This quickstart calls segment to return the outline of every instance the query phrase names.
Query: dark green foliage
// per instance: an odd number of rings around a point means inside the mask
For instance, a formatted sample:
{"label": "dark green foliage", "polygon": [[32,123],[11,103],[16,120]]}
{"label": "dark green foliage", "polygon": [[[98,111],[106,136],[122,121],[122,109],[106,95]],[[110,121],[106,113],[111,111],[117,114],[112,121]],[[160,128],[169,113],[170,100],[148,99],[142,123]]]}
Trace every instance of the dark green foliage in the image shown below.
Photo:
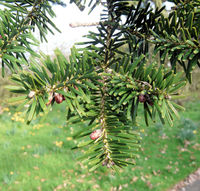
{"label": "dark green foliage", "polygon": [[82,11],[86,8],[85,7],[82,3],[81,0],[70,0],[70,3],[75,3],[76,5],[80,10],[81,11]]}
{"label": "dark green foliage", "polygon": [[[78,101],[82,100],[82,102],[90,102],[89,98],[85,94],[88,90],[88,86],[82,83],[82,81],[89,80],[91,81],[88,83],[92,85],[92,80],[96,80],[97,77],[94,77],[92,65],[90,64],[90,60],[87,56],[79,57],[78,52],[76,55],[75,49],[72,49],[72,55],[69,63],[59,50],[56,50],[55,52],[57,56],[53,61],[47,56],[43,59],[43,65],[39,65],[36,63],[30,63],[29,72],[24,71],[19,74],[13,74],[11,79],[19,84],[20,84],[21,88],[15,87],[7,87],[13,89],[10,91],[17,93],[25,94],[28,96],[21,96],[22,99],[24,99],[26,104],[30,104],[27,110],[27,122],[31,121],[33,117],[41,112],[46,112],[48,104],[53,104],[55,100],[55,93],[59,93],[63,95],[68,103],[71,112],[73,112],[75,108],[79,115],[81,116],[84,112],[81,106]],[[18,101],[18,99],[16,100],[12,98],[10,101]],[[77,64],[82,62],[82,67]]]}
{"label": "dark green foliage", "polygon": [[62,5],[60,6],[66,7],[66,3],[64,1],[56,0],[51,0],[52,3],[58,5]]}
{"label": "dark green foliage", "polygon": [[[110,95],[116,97],[118,103],[112,107],[115,109],[121,106],[127,113],[127,117],[130,119],[135,120],[137,113],[137,106],[140,101],[144,106],[144,115],[147,126],[148,124],[148,115],[155,122],[155,113],[158,112],[159,116],[162,123],[165,123],[164,118],[172,127],[173,123],[173,113],[178,117],[178,113],[175,109],[177,105],[175,103],[171,102],[171,98],[173,98],[173,95],[176,95],[178,89],[184,85],[185,85],[185,81],[180,81],[180,74],[174,74],[172,71],[166,70],[161,66],[158,69],[155,65],[151,65],[147,67],[144,63],[137,67],[137,64],[133,63],[126,67],[126,71],[123,71],[122,74],[119,74],[113,77]],[[144,96],[144,100],[142,102],[140,99],[140,95]],[[138,60],[142,60],[139,57]]]}
{"label": "dark green foliage", "polygon": [[[184,109],[173,101],[179,94],[179,89],[187,83],[182,73],[176,71],[177,62],[181,64],[188,79],[193,68],[198,62],[199,56],[198,25],[198,8],[193,0],[187,7],[183,9],[178,5],[170,14],[168,19],[161,14],[164,8],[153,10],[149,4],[144,4],[142,0],[138,1],[124,1],[112,0],[103,2],[90,0],[89,5],[92,10],[101,3],[104,7],[100,22],[97,28],[98,32],[90,32],[85,36],[88,40],[77,45],[71,49],[71,54],[68,61],[59,50],[55,51],[56,58],[53,60],[46,56],[39,60],[32,58],[27,69],[12,75],[11,79],[18,85],[10,87],[11,91],[22,95],[16,98],[12,98],[11,101],[21,101],[20,109],[26,105],[27,124],[42,112],[47,113],[54,104],[66,103],[67,123],[79,127],[74,135],[79,141],[76,147],[86,151],[80,159],[88,163],[92,170],[102,165],[116,169],[130,164],[134,164],[134,160],[137,155],[137,151],[140,146],[140,135],[137,130],[137,114],[138,108],[142,104],[145,122],[149,125],[149,119],[155,121],[157,114],[163,124],[167,121],[172,127],[175,114],[178,118],[178,110]],[[20,22],[24,20],[28,24],[24,25],[33,31],[37,27],[40,31],[41,39],[45,39],[47,31],[52,32],[50,27],[57,29],[45,13],[52,17],[55,16],[47,0],[42,4],[38,1],[32,2],[20,1],[14,5],[7,0],[7,5],[10,9],[10,17],[17,18]],[[148,61],[153,59],[149,51],[150,44],[154,44],[155,55],[159,53],[162,65]],[[15,62],[16,57],[5,57],[10,52],[6,50],[2,58],[9,60],[8,66],[15,69],[14,64],[22,65],[19,58]],[[2,26],[5,31],[1,32],[4,42],[14,30],[8,29],[9,21]],[[82,11],[86,5],[86,1],[69,1],[76,4]],[[167,56],[171,62],[172,68],[166,67],[162,64]],[[31,53],[31,48],[26,47],[26,38],[21,45]],[[29,9],[22,11],[22,6],[29,7]],[[19,35],[31,34],[25,31]],[[19,17],[17,17],[17,12],[22,12]],[[19,51],[19,57],[24,55]],[[27,11],[32,8],[32,12]],[[15,40],[20,41],[20,38]]]}
{"label": "dark green foliage", "polygon": [[[55,17],[55,13],[53,11],[49,2],[55,2],[59,3],[61,1],[53,1],[55,0],[47,1],[48,0],[43,1],[39,0],[33,1],[28,1],[20,0],[16,1],[13,5],[13,1],[7,0],[2,0],[0,4],[4,5],[4,6],[9,8],[9,12],[10,12],[15,16],[14,19],[19,22],[19,27],[26,27],[22,30],[24,30],[29,26],[33,26],[31,27],[33,31],[37,28],[39,29],[40,35],[41,40],[47,40],[45,36],[46,36],[47,32],[52,32],[50,33],[54,34],[51,28],[53,28],[59,31],[59,30],[55,25],[50,19],[51,18]],[[14,32],[14,29],[11,30]]]}
{"label": "dark green foliage", "polygon": [[187,78],[191,83],[191,73],[193,69],[194,69],[196,65],[200,66],[199,60],[200,58],[200,48],[199,50],[200,45],[199,41],[200,31],[199,29],[200,25],[200,1],[173,1],[176,5],[171,13],[170,13],[168,19],[161,16],[158,20],[154,31],[152,31],[155,38],[152,42],[156,44],[155,48],[155,52],[160,52],[161,62],[164,62],[166,58],[170,61],[172,68],[176,71],[177,62],[183,68]]}
{"label": "dark green foliage", "polygon": [[27,60],[27,52],[32,56],[40,56],[34,52],[33,46],[38,46],[38,42],[31,33],[36,27],[39,31],[41,40],[46,40],[47,42],[46,36],[47,32],[53,33],[52,29],[59,30],[55,25],[49,18],[56,16],[55,15],[48,0],[43,2],[39,1],[26,1],[22,0],[14,1],[6,0],[0,2],[0,4],[4,6],[4,10],[0,10],[0,56],[2,59],[1,67],[2,69],[2,74],[4,77],[5,71],[5,67],[8,67],[11,72],[16,72],[20,68],[21,70],[23,65],[28,65]]}

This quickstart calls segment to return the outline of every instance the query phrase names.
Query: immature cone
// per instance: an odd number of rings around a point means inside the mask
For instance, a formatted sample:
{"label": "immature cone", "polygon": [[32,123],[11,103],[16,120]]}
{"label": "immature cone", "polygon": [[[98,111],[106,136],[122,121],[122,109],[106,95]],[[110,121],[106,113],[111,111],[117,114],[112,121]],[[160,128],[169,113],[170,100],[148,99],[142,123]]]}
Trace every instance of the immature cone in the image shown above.
{"label": "immature cone", "polygon": [[93,140],[95,140],[99,138],[102,134],[102,130],[100,129],[98,129],[94,131],[90,134],[90,138]]}
{"label": "immature cone", "polygon": [[141,94],[137,97],[139,98],[139,102],[143,103],[147,100],[146,99],[145,95]]}
{"label": "immature cone", "polygon": [[56,92],[54,96],[56,103],[58,103],[59,104],[63,102],[64,98],[65,97],[61,94],[57,93]]}

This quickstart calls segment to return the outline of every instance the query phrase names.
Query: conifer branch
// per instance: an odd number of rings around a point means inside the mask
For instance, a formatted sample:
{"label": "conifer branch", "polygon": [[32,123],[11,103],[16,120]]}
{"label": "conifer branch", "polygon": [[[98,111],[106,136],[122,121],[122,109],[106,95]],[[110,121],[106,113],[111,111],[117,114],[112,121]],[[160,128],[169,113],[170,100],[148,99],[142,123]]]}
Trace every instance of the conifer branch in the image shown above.
{"label": "conifer branch", "polygon": [[[46,113],[53,104],[59,104],[65,101],[66,103],[67,124],[74,124],[74,127],[78,127],[73,137],[81,140],[75,148],[86,148],[83,156],[80,157],[83,161],[88,163],[92,171],[102,165],[113,168],[126,166],[130,164],[134,164],[134,159],[139,148],[140,133],[135,130],[137,116],[139,105],[143,106],[144,119],[148,126],[148,119],[157,120],[156,115],[158,113],[159,118],[163,124],[167,121],[172,127],[174,115],[178,117],[177,109],[184,109],[172,101],[172,97],[177,95],[180,88],[186,84],[181,74],[165,68],[164,65],[159,66],[155,63],[150,63],[147,59],[149,55],[149,44],[155,43],[159,47],[155,47],[156,51],[165,51],[166,47],[171,48],[173,43],[177,42],[175,49],[168,49],[160,58],[163,59],[169,51],[174,61],[179,60],[184,67],[185,71],[190,72],[193,66],[198,62],[199,56],[199,51],[197,43],[193,43],[192,39],[183,41],[194,48],[185,57],[182,51],[186,46],[180,43],[182,39],[177,39],[175,35],[171,35],[170,30],[176,26],[176,12],[172,17],[172,21],[168,22],[161,14],[162,9],[156,9],[154,13],[149,4],[142,6],[142,0],[134,2],[130,1],[118,1],[106,0],[102,2],[90,0],[91,12],[100,2],[105,8],[104,14],[101,15],[101,21],[94,23],[71,23],[70,27],[89,26],[93,26],[98,25],[97,32],[90,32],[86,37],[90,40],[78,44],[84,46],[77,48],[73,47],[68,61],[60,51],[55,50],[56,58],[53,60],[46,56],[38,64],[34,59],[27,71],[22,71],[17,74],[12,75],[12,80],[19,84],[16,86],[12,86],[11,90],[16,93],[25,94],[11,101],[24,101],[20,107],[23,108],[25,104],[29,104],[25,111],[28,124],[41,112]],[[44,36],[49,29],[45,24],[49,21],[47,16],[43,15],[45,22],[41,24],[39,18],[35,24],[34,17],[42,14],[34,15],[25,21],[25,23],[31,25],[34,29],[38,23],[41,28]],[[191,29],[196,36],[196,31],[189,21],[192,21],[194,15],[190,14],[187,23],[188,29],[183,29],[183,34]],[[80,9],[84,7],[81,0],[71,0],[70,3],[74,2]],[[162,26],[166,26],[169,31],[161,32]],[[127,18],[126,22],[121,22],[122,15]],[[188,59],[188,64],[186,67],[182,61]],[[55,26],[51,21],[50,26]],[[19,37],[14,40],[19,41]],[[42,10],[46,8],[42,6]]]}

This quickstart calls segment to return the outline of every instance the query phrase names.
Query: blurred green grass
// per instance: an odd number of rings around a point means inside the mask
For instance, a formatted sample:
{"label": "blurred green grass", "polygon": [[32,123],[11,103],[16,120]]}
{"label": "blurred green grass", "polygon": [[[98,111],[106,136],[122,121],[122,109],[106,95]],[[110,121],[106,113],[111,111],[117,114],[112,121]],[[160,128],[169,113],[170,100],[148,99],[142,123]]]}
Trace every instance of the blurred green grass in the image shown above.
{"label": "blurred green grass", "polygon": [[119,175],[109,169],[103,167],[93,172],[89,172],[86,166],[76,159],[79,152],[69,149],[74,146],[74,140],[71,140],[73,129],[69,126],[65,125],[65,106],[61,104],[56,106],[48,115],[44,121],[36,120],[29,126],[21,122],[20,113],[15,114],[11,111],[4,111],[0,116],[0,190],[5,191],[31,191],[40,190],[44,191],[69,190],[73,190],[84,191],[89,190],[116,191],[114,190],[146,191],[150,190],[159,191],[167,190],[179,181],[184,178],[200,166],[200,109],[200,101],[185,103],[186,111],[181,113],[181,118],[188,118],[196,123],[198,128],[192,140],[182,142],[176,137],[180,129],[182,124],[180,120],[176,120],[174,127],[163,126],[159,122],[146,127],[143,122],[143,116],[139,116],[140,130],[143,138],[142,143],[142,148],[139,153],[140,157],[136,161],[137,165],[121,169]]}

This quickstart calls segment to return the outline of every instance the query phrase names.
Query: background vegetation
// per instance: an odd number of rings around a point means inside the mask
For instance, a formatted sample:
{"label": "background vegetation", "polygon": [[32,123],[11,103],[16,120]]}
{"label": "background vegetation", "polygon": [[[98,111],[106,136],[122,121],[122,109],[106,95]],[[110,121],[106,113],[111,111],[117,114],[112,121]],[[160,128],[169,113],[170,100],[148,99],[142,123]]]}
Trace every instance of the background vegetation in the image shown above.
{"label": "background vegetation", "polygon": [[41,117],[31,125],[27,126],[24,121],[19,112],[14,112],[5,107],[0,117],[0,176],[0,190],[5,191],[34,190],[78,190],[82,191],[89,190],[115,191],[116,190],[145,191],[150,190],[163,191],[168,189],[194,171],[200,166],[200,111],[199,113],[200,101],[194,101],[183,104],[186,106],[186,112],[182,112],[180,121],[177,120],[174,127],[163,126],[161,123],[151,124],[149,128],[141,121],[139,130],[143,139],[142,144],[142,148],[136,161],[137,165],[128,167],[120,170],[120,175],[102,167],[98,171],[88,172],[87,165],[75,160],[80,152],[73,152],[70,148],[74,146],[76,141],[72,139],[73,130],[70,126],[66,124],[64,114],[65,104],[57,105],[52,112],[50,112],[46,119]]}

